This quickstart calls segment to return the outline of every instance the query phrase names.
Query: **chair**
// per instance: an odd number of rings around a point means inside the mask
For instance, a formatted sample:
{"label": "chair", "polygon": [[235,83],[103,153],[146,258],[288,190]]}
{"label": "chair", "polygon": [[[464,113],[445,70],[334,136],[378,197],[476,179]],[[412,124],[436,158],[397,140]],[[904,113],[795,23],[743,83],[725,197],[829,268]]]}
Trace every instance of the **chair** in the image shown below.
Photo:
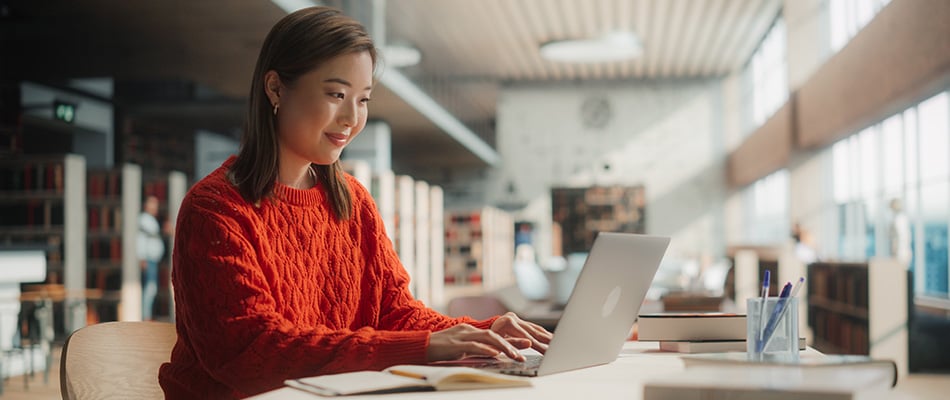
{"label": "chair", "polygon": [[177,336],[174,324],[161,322],[140,322],[125,321],[102,323],[81,328],[70,335],[63,347],[60,374],[61,393],[63,400],[103,399],[163,399],[164,395],[158,383],[158,372],[160,365],[168,360]]}
{"label": "chair", "polygon": [[489,295],[478,295],[474,296],[465,296],[453,298],[447,305],[447,314],[452,317],[468,316],[477,320],[481,320],[503,314],[509,311],[507,307],[496,297]]}

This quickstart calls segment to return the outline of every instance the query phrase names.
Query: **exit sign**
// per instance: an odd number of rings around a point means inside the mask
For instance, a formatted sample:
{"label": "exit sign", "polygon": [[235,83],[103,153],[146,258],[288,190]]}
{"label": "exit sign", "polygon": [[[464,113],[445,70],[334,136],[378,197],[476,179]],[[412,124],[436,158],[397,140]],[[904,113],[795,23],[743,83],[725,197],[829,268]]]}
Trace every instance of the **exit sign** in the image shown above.
{"label": "exit sign", "polygon": [[68,123],[74,123],[76,116],[76,106],[75,104],[57,100],[54,100],[54,118]]}

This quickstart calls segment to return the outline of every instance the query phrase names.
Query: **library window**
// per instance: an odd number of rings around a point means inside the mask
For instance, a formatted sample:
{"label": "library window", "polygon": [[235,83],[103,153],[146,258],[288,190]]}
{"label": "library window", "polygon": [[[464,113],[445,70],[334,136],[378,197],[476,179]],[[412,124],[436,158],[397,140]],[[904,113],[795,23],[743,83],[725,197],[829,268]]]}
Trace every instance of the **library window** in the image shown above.
{"label": "library window", "polygon": [[915,271],[915,294],[947,297],[950,284],[948,269],[950,265],[950,178],[950,94],[943,92],[858,133],[840,141],[831,148],[836,213],[833,217],[838,233],[837,256],[843,259],[856,259],[892,255],[891,242],[891,225],[899,213],[906,215],[910,225],[911,258],[909,267]]}
{"label": "library window", "polygon": [[784,19],[779,17],[752,56],[748,71],[751,76],[751,102],[752,128],[746,131],[750,132],[763,123],[786,101],[788,95],[786,49],[786,29]]}
{"label": "library window", "polygon": [[744,233],[746,242],[764,244],[783,243],[788,240],[790,234],[788,198],[789,192],[789,175],[787,170],[783,169],[767,176],[757,181],[743,191],[743,201],[747,206],[742,208],[746,209]]}
{"label": "library window", "polygon": [[885,6],[891,1],[889,0],[829,0],[827,4],[829,8],[829,39],[832,52],[837,52],[842,48]]}

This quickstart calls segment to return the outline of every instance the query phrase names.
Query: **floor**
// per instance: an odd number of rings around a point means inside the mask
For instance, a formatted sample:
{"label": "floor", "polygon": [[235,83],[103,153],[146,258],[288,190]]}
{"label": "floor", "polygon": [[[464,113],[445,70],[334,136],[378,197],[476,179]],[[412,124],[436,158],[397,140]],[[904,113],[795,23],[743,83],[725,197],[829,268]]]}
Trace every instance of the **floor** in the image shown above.
{"label": "floor", "polygon": [[[28,382],[29,388],[24,388],[24,378],[20,376],[8,378],[4,383],[4,393],[0,395],[0,399],[7,400],[52,400],[61,399],[59,384],[60,352],[61,348],[56,347],[54,355],[54,359],[48,384],[44,384],[42,374],[37,374]],[[895,399],[918,400],[928,400],[945,399],[950,391],[950,374],[912,374],[900,380],[897,388],[890,398]]]}

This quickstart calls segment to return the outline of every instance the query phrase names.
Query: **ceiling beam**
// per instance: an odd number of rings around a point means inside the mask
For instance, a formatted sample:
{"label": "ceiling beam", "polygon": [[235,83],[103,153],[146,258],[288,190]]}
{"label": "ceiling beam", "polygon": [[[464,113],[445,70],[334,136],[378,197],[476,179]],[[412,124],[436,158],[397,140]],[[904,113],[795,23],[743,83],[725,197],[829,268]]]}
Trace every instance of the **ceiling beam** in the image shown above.
{"label": "ceiling beam", "polygon": [[399,71],[394,68],[384,66],[383,71],[380,77],[380,82],[450,136],[490,166],[495,166],[500,160],[499,154],[472,131],[405,76]]}

